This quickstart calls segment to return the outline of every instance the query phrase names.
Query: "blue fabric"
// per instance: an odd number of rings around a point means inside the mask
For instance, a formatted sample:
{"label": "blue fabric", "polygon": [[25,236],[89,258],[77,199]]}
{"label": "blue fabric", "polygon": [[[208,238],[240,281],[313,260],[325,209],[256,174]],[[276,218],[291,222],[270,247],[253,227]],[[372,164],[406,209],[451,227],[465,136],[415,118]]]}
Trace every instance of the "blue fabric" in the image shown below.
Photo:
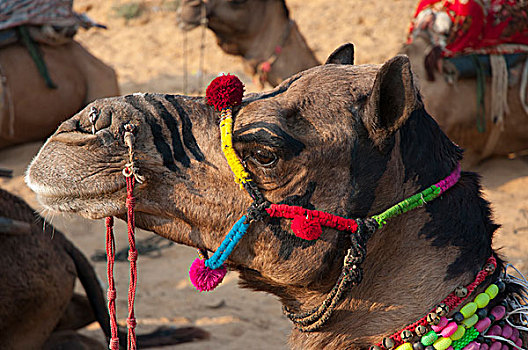
{"label": "blue fabric", "polygon": [[240,240],[247,231],[250,223],[246,223],[246,216],[242,216],[233,226],[222,242],[220,246],[216,251],[210,258],[205,261],[205,266],[206,266],[212,269],[216,269],[220,268],[227,259]]}
{"label": "blue fabric", "polygon": [[[491,67],[489,55],[463,55],[459,56],[445,59],[456,67],[460,78],[472,78],[477,76],[477,68],[474,62],[475,57],[479,61],[484,71],[486,76],[491,76]],[[514,66],[526,57],[526,53],[516,53],[514,54],[508,54],[504,55],[508,69]]]}

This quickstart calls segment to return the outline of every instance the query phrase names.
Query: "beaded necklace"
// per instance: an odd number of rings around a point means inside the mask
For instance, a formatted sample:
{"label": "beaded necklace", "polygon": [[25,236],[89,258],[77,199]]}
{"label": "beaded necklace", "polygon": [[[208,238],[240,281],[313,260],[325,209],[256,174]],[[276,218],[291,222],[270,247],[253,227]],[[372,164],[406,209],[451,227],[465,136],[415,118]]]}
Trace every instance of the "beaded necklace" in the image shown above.
{"label": "beaded necklace", "polygon": [[[231,107],[241,104],[244,86],[237,77],[229,74],[215,78],[206,90],[207,102],[221,112],[220,122],[222,150],[237,182],[253,198],[253,203],[248,210],[248,214],[241,217],[233,226],[213,255],[207,259],[207,252],[199,251],[199,258],[192,263],[189,273],[191,281],[199,291],[211,291],[222,281],[227,271],[224,263],[248,229],[252,221],[269,217],[292,219],[291,229],[297,237],[307,240],[314,240],[319,238],[322,232],[322,226],[333,228],[348,233],[352,244],[345,257],[342,271],[334,287],[320,306],[306,312],[294,313],[284,307],[284,312],[299,330],[306,332],[317,330],[327,321],[349,286],[360,284],[362,277],[361,265],[366,255],[366,242],[375,231],[385,225],[392,218],[424,205],[438,197],[458,182],[460,175],[460,165],[444,179],[416,194],[400,202],[381,213],[365,219],[349,219],[318,210],[311,210],[301,207],[267,202],[254,183],[235,152],[232,142],[233,117]],[[452,346],[452,350],[478,350],[475,346],[467,348],[481,333],[489,328],[489,323],[504,316],[503,306],[495,306],[487,318],[479,318],[477,310],[482,314],[491,299],[495,298],[504,283],[493,284],[453,316],[452,322],[446,318],[450,308],[455,308],[496,269],[496,259],[491,257],[484,268],[477,276],[474,282],[466,287],[460,287],[426,316],[373,346],[371,350],[378,350],[382,348],[401,350],[445,350]],[[417,337],[421,337],[419,342],[411,343]]]}

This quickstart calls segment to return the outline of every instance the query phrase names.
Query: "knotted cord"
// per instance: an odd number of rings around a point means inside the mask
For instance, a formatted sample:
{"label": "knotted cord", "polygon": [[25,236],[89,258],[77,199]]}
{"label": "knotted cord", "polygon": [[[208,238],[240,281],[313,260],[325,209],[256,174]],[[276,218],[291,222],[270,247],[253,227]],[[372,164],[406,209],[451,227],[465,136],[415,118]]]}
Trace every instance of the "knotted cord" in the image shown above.
{"label": "knotted cord", "polygon": [[[125,177],[126,183],[126,189],[127,227],[129,246],[128,260],[130,261],[130,279],[128,293],[128,314],[126,322],[128,330],[127,341],[127,349],[132,350],[137,350],[137,343],[135,330],[137,323],[135,316],[134,307],[137,282],[137,261],[138,253],[135,240],[135,204],[134,189],[136,181],[140,183],[144,182],[144,177],[139,174],[134,162],[134,134],[135,126],[128,123],[125,127],[124,140],[125,144],[128,148],[128,153],[129,159],[122,172]],[[109,347],[112,350],[119,350],[119,345],[115,302],[116,298],[116,292],[113,271],[115,260],[115,240],[113,232],[113,217],[106,217],[106,231],[107,273],[109,286],[107,294],[111,328],[111,337]]]}

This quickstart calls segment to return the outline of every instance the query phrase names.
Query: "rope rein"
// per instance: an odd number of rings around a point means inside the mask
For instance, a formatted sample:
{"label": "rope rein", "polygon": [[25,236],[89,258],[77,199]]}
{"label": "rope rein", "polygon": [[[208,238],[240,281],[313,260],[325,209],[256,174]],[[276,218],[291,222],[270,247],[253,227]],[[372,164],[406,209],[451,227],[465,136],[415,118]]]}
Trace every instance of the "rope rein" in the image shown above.
{"label": "rope rein", "polygon": [[[127,228],[129,247],[128,259],[130,263],[130,279],[128,293],[128,315],[126,320],[128,332],[127,337],[127,349],[132,350],[137,350],[137,343],[135,330],[137,323],[135,316],[134,307],[137,283],[137,264],[138,252],[136,247],[135,234],[135,198],[133,193],[136,182],[143,183],[144,177],[139,174],[134,162],[134,136],[135,126],[131,124],[125,125],[124,142],[128,149],[128,160],[122,172],[125,177],[126,183],[126,188]],[[107,294],[110,319],[111,336],[109,345],[109,349],[114,350],[119,350],[119,342],[115,301],[116,301],[116,292],[113,271],[115,260],[115,239],[113,231],[114,220],[112,216],[105,219],[106,227],[107,276],[109,285]]]}

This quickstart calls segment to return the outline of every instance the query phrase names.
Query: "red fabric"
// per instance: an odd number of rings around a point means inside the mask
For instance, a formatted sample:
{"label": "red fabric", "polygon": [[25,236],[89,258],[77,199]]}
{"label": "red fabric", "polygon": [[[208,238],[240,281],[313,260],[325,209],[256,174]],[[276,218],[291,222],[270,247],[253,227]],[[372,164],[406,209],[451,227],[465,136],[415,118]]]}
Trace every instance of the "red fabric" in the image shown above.
{"label": "red fabric", "polygon": [[[528,4],[513,0],[491,0],[490,8],[484,9],[476,0],[421,0],[418,5],[414,15],[414,20],[423,10],[430,8],[447,13],[453,23],[443,52],[443,56],[454,56],[458,54],[470,53],[475,50],[484,51],[491,49],[501,44],[513,44],[528,45]],[[410,28],[410,34],[417,28],[413,19]],[[413,36],[409,35],[408,43],[412,41]]]}
{"label": "red fabric", "polygon": [[115,304],[116,296],[115,284],[113,274],[113,270],[115,259],[115,242],[113,232],[113,217],[107,217],[105,221],[106,223],[106,241],[107,263],[107,275],[109,287],[107,292],[108,306],[110,319],[111,337],[109,347],[112,350],[119,350],[119,343]]}
{"label": "red fabric", "polygon": [[244,84],[234,75],[226,74],[228,75],[217,76],[209,85],[206,90],[207,103],[215,107],[219,111],[228,107],[232,107],[240,104],[241,103],[244,91]]}

